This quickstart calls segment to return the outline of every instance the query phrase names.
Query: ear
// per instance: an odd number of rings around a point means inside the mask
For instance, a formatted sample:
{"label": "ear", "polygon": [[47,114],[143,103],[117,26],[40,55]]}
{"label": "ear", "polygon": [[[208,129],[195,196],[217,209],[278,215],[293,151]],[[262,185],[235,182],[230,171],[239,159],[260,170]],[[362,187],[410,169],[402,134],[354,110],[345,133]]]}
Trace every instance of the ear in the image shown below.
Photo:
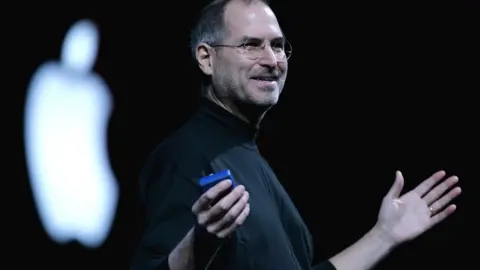
{"label": "ear", "polygon": [[205,75],[212,75],[213,71],[212,66],[213,56],[211,53],[211,47],[204,43],[202,43],[196,46],[196,59],[200,69],[202,70]]}

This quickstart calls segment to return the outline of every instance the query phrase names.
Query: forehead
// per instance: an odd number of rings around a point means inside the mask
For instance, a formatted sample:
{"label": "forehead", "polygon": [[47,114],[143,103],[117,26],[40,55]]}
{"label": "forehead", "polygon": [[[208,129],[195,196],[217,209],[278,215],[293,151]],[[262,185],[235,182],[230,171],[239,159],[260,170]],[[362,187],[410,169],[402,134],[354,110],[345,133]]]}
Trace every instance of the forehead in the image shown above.
{"label": "forehead", "polygon": [[282,37],[283,35],[276,17],[272,10],[266,5],[260,2],[248,4],[242,1],[232,1],[226,8],[224,17],[226,25],[230,33],[230,39],[238,39],[245,36],[269,39]]}

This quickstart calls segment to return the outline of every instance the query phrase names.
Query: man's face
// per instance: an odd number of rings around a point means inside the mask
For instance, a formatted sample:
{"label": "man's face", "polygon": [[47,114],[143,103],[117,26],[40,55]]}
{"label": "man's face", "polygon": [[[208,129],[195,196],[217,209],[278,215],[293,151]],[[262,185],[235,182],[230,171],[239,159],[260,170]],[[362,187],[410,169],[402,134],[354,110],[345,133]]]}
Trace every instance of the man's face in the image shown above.
{"label": "man's face", "polygon": [[255,3],[248,5],[240,1],[232,1],[226,8],[224,17],[227,31],[227,37],[221,44],[230,45],[251,44],[252,47],[266,45],[259,58],[253,59],[239,49],[233,48],[217,47],[212,57],[212,81],[220,97],[249,104],[269,107],[275,105],[284,86],[288,68],[287,59],[278,60],[275,53],[283,44],[284,38],[276,17],[270,8],[262,3]]}

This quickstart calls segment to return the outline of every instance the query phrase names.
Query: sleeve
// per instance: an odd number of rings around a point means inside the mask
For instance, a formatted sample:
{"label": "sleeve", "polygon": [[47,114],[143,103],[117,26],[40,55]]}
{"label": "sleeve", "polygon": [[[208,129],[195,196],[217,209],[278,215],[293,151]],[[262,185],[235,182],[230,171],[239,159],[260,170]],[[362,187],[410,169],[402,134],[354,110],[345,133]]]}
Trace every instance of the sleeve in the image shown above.
{"label": "sleeve", "polygon": [[335,266],[329,261],[325,261],[312,267],[312,270],[336,270]]}
{"label": "sleeve", "polygon": [[[269,173],[272,180],[268,186],[272,195],[275,199],[276,203],[280,210],[281,215],[280,216],[282,222],[285,228],[289,231],[291,238],[290,240],[292,245],[296,247],[295,250],[299,252],[296,253],[297,257],[302,258],[310,264],[307,266],[313,270],[336,270],[335,266],[329,261],[324,261],[311,267],[313,263],[313,243],[311,235],[307,227],[294,204],[281,183],[279,182],[270,166],[266,166],[268,175]],[[265,160],[265,164],[267,164]]]}
{"label": "sleeve", "polygon": [[[145,209],[145,226],[138,246],[132,261],[131,270],[138,270],[169,269],[168,262],[168,255],[185,236],[190,229],[194,226],[196,220],[194,216],[191,212],[191,208],[193,204],[201,194],[200,190],[193,180],[183,176],[172,165],[168,168],[162,168],[160,173],[151,173],[148,177],[141,179],[140,190],[140,197],[142,198]],[[205,249],[202,249],[202,256],[208,256]],[[210,257],[213,255],[214,251],[212,251]],[[155,169],[152,171],[157,171],[160,169]]]}

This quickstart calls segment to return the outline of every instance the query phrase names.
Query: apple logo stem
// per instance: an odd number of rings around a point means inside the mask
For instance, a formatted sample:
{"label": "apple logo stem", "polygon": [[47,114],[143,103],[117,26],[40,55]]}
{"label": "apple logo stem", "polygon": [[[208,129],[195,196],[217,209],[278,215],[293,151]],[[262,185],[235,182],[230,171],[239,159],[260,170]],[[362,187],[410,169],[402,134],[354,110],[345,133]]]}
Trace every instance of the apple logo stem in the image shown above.
{"label": "apple logo stem", "polygon": [[101,77],[92,71],[98,52],[99,35],[96,27],[90,20],[83,20],[74,24],[68,31],[63,43],[60,62],[48,62],[41,65],[33,75],[26,97],[24,127],[24,137],[27,167],[35,203],[44,229],[53,240],[59,243],[65,243],[75,240],[88,248],[96,248],[102,245],[108,236],[115,216],[119,193],[118,184],[110,164],[107,145],[108,122],[111,115],[113,101],[108,87]]}

